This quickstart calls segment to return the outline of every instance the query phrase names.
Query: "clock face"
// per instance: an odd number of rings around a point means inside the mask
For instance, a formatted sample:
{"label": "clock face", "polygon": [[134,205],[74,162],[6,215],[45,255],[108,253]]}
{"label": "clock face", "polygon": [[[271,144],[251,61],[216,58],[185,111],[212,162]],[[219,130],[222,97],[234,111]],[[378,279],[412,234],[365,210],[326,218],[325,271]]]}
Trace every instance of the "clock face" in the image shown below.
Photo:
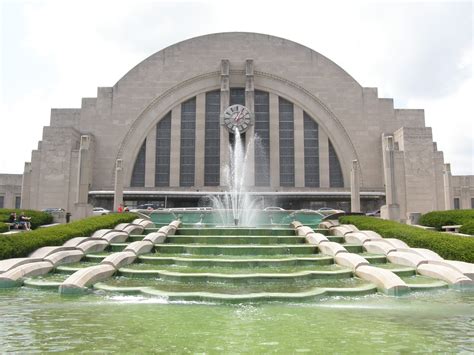
{"label": "clock face", "polygon": [[230,106],[224,111],[223,118],[224,125],[228,128],[230,132],[234,133],[235,128],[237,128],[241,134],[246,131],[252,123],[252,116],[249,109],[242,105],[236,104]]}

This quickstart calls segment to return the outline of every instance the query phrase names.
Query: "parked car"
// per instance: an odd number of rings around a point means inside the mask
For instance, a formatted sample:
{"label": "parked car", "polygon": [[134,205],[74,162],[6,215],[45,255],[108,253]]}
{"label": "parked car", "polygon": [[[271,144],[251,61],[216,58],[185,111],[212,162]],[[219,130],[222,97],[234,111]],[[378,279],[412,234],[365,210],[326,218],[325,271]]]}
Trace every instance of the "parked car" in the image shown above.
{"label": "parked car", "polygon": [[270,206],[265,208],[264,207],[264,211],[286,211],[283,208],[279,207]]}
{"label": "parked car", "polygon": [[380,210],[375,210],[377,211],[374,211],[366,213],[366,216],[369,216],[380,217]]}
{"label": "parked car", "polygon": [[111,211],[108,210],[101,207],[94,207],[92,213],[94,215],[106,215],[110,213]]}
{"label": "parked car", "polygon": [[152,203],[148,203],[146,204],[142,204],[137,206],[136,209],[139,210],[154,210],[159,208],[160,206],[158,204]]}
{"label": "parked car", "polygon": [[64,212],[66,211],[62,208],[47,208],[40,210],[43,212],[45,212],[49,214],[60,212]]}

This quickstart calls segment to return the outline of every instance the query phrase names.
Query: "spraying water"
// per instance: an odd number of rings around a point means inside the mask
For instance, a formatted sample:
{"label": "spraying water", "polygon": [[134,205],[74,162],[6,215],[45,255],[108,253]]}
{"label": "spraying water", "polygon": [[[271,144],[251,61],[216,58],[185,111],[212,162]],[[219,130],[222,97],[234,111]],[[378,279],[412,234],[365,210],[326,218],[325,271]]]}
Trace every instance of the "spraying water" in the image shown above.
{"label": "spraying water", "polygon": [[254,149],[254,137],[250,137],[246,148],[239,131],[236,127],[234,133],[235,140],[234,145],[229,144],[229,161],[227,165],[223,167],[224,171],[224,185],[228,187],[223,196],[219,197],[214,196],[210,196],[211,201],[214,209],[218,210],[221,221],[223,225],[227,225],[254,226],[256,200],[248,192],[247,187],[249,184],[249,171],[254,171],[249,167],[248,153]]}

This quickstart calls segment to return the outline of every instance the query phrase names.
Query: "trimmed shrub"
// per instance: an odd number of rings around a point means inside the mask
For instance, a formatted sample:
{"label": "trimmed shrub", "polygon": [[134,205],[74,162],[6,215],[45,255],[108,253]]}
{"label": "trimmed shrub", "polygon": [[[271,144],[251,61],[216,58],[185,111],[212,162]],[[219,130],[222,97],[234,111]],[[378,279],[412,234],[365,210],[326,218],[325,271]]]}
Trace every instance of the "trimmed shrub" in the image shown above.
{"label": "trimmed shrub", "polygon": [[35,229],[40,226],[47,224],[52,224],[53,218],[49,213],[34,210],[12,209],[0,209],[0,222],[8,222],[9,217],[11,213],[16,212],[18,217],[21,212],[25,212],[26,217],[31,217],[30,221],[32,229]]}
{"label": "trimmed shrub", "polygon": [[407,243],[410,247],[427,248],[437,253],[442,257],[446,259],[463,261],[473,263],[474,261],[474,238],[454,235],[433,231],[426,230],[392,221],[384,220],[372,217],[362,216],[344,216],[339,219],[341,223],[348,223],[353,224],[361,230],[372,230],[387,238],[397,238]]}
{"label": "trimmed shrub", "polygon": [[0,233],[3,233],[8,231],[9,229],[9,225],[5,223],[0,222]]}
{"label": "trimmed shrub", "polygon": [[32,252],[41,247],[48,246],[58,246],[64,244],[66,241],[75,237],[87,237],[93,234],[96,230],[115,227],[118,223],[130,222],[137,218],[137,215],[132,213],[124,213],[122,214],[112,214],[101,216],[96,216],[87,218],[69,223],[36,230],[24,233],[19,233],[8,235],[0,236],[0,260],[9,258],[24,257],[28,255]]}
{"label": "trimmed shrub", "polygon": [[460,229],[460,233],[472,235],[474,235],[474,220],[463,224],[461,228]]}
{"label": "trimmed shrub", "polygon": [[447,225],[463,225],[470,222],[474,221],[474,209],[470,209],[468,210],[457,210],[439,211],[435,211],[424,214],[420,219],[420,224],[426,226],[434,227],[438,230],[441,230],[441,227]]}

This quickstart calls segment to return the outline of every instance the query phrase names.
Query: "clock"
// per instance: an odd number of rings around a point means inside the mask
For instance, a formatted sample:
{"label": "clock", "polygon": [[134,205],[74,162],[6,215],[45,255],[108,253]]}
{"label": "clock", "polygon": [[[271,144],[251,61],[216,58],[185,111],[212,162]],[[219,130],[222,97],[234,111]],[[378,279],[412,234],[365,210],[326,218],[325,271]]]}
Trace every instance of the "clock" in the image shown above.
{"label": "clock", "polygon": [[223,115],[223,123],[228,129],[232,133],[234,133],[236,128],[238,129],[240,133],[244,133],[249,127],[249,126],[253,124],[253,116],[247,107],[239,104],[229,106],[224,112]]}

